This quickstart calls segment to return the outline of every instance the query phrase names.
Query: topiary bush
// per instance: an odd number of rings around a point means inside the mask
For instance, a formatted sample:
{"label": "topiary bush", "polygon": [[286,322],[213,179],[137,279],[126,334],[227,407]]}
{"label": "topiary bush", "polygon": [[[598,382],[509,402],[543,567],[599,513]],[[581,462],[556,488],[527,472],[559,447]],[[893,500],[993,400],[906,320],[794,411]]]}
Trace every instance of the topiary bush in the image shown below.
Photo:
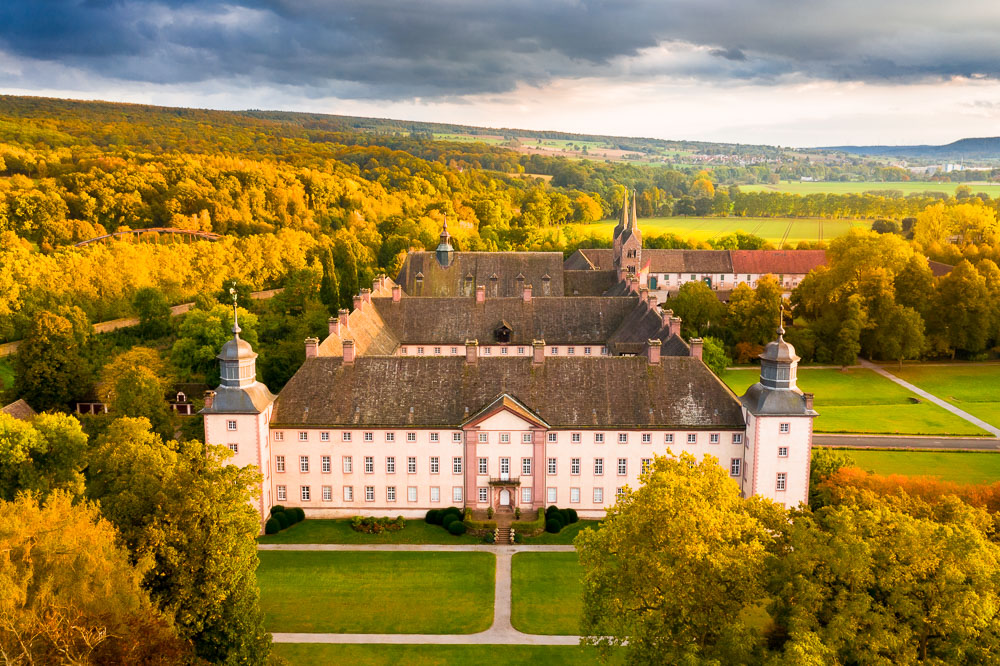
{"label": "topiary bush", "polygon": [[447,530],[453,535],[457,536],[462,535],[466,533],[467,529],[465,525],[462,521],[458,520],[450,521],[447,526]]}
{"label": "topiary bush", "polygon": [[555,534],[560,532],[564,525],[560,517],[559,518],[557,514],[552,517],[546,520],[545,528],[547,532]]}
{"label": "topiary bush", "polygon": [[558,513],[559,511],[558,507],[555,505],[550,505],[546,510],[546,516],[550,516],[554,513]]}
{"label": "topiary bush", "polygon": [[564,526],[568,525],[572,522],[570,514],[568,509],[560,509],[559,514],[558,514],[561,518]]}
{"label": "topiary bush", "polygon": [[445,513],[442,519],[442,525],[445,529],[449,529],[449,527],[452,523],[457,522],[462,523],[461,518],[458,514],[452,513]]}
{"label": "topiary bush", "polygon": [[270,515],[273,516],[277,513],[282,512],[286,509],[281,505],[275,505],[271,507],[270,511]]}
{"label": "topiary bush", "polygon": [[444,509],[443,514],[453,514],[457,516],[462,517],[463,513],[462,509],[452,506]]}
{"label": "topiary bush", "polygon": [[300,507],[295,507],[289,510],[293,513],[294,521],[295,523],[303,521],[305,519],[305,515],[304,510]]}
{"label": "topiary bush", "polygon": [[569,518],[569,523],[574,523],[578,522],[579,518],[577,511],[571,508],[566,510]]}
{"label": "topiary bush", "polygon": [[425,516],[425,521],[427,524],[440,525],[442,516],[442,511],[438,509],[432,509],[428,510]]}
{"label": "topiary bush", "polygon": [[495,537],[494,532],[487,532],[484,536],[484,541],[489,544],[493,544],[495,541]]}
{"label": "topiary bush", "polygon": [[269,535],[278,533],[282,529],[279,521],[276,518],[272,517],[266,521],[265,526],[265,534]]}
{"label": "topiary bush", "polygon": [[291,519],[285,511],[280,511],[272,515],[272,518],[277,519],[281,526],[281,529],[285,529],[291,525],[292,523]]}

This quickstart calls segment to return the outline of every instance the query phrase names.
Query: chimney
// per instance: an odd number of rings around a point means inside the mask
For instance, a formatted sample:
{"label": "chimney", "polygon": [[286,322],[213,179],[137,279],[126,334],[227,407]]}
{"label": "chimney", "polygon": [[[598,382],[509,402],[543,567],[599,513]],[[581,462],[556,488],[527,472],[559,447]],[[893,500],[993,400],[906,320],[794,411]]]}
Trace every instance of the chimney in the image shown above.
{"label": "chimney", "polygon": [[657,307],[657,296],[654,294],[649,294],[647,298],[647,302],[649,306],[650,310],[656,312]]}
{"label": "chimney", "polygon": [[476,285],[476,303],[483,303],[485,300],[486,293],[484,285]]}
{"label": "chimney", "polygon": [[647,357],[649,365],[660,365],[661,349],[662,342],[657,339],[649,339],[647,349]]}
{"label": "chimney", "polygon": [[314,337],[307,337],[305,340],[305,354],[306,358],[314,358],[318,356],[318,346],[319,342],[318,338]]}
{"label": "chimney", "polygon": [[363,300],[361,295],[358,294],[353,297],[353,309],[356,311],[361,310],[363,306]]}
{"label": "chimney", "polygon": [[524,286],[522,294],[523,294],[523,302],[530,303],[532,299],[532,287],[530,284]]}
{"label": "chimney", "polygon": [[681,317],[671,316],[669,322],[669,331],[670,335],[680,336],[682,320]]}
{"label": "chimney", "polygon": [[340,335],[341,326],[339,317],[330,317],[328,320],[328,335]]}
{"label": "chimney", "polygon": [[371,304],[371,296],[372,290],[365,288],[361,288],[361,296],[364,303]]}
{"label": "chimney", "polygon": [[206,390],[204,393],[204,409],[211,409],[213,405],[216,392],[211,390]]}
{"label": "chimney", "polygon": [[338,318],[343,328],[349,330],[350,324],[349,311],[346,309],[340,309],[338,312]]}
{"label": "chimney", "polygon": [[396,303],[400,302],[401,298],[401,286],[395,283],[392,288],[392,302]]}
{"label": "chimney", "polygon": [[669,329],[670,320],[673,316],[673,309],[665,309],[662,311],[663,325]]}
{"label": "chimney", "polygon": [[343,341],[343,365],[353,365],[355,360],[355,345],[353,340],[348,339]]}
{"label": "chimney", "polygon": [[619,282],[627,282],[627,272],[625,268],[621,268],[620,267],[618,276]]}
{"label": "chimney", "polygon": [[371,291],[374,293],[377,293],[381,287],[383,279],[381,273],[373,279],[372,287]]}
{"label": "chimney", "polygon": [[639,293],[639,282],[638,278],[634,276],[630,278],[629,284],[629,288],[631,292]]}
{"label": "chimney", "polygon": [[814,403],[814,393],[803,393],[803,397],[805,401],[805,410],[812,410]]}
{"label": "chimney", "polygon": [[693,338],[689,341],[690,351],[690,356],[702,360],[703,340],[700,338]]}
{"label": "chimney", "polygon": [[639,288],[639,295],[640,303],[648,303],[648,288],[643,286]]}
{"label": "chimney", "polygon": [[541,366],[544,362],[544,356],[545,340],[533,340],[532,344],[533,348],[532,366]]}
{"label": "chimney", "polygon": [[468,339],[465,341],[466,353],[466,363],[468,364],[475,365],[478,360],[478,340],[474,339]]}

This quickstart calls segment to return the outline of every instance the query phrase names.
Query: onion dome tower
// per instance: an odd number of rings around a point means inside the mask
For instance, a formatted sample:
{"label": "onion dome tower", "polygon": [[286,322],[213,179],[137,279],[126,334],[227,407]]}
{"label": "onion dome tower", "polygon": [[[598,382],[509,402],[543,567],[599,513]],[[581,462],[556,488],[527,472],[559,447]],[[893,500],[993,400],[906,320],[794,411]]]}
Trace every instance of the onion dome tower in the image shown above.
{"label": "onion dome tower", "polygon": [[439,243],[435,252],[437,260],[441,266],[446,268],[450,266],[454,254],[454,250],[451,244],[451,237],[447,227],[447,217],[445,217]]}

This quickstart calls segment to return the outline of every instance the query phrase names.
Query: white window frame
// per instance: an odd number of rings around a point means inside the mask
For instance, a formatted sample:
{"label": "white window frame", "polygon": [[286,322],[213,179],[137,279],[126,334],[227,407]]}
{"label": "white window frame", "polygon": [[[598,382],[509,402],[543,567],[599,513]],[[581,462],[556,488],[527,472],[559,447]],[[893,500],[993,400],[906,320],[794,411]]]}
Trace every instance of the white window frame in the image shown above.
{"label": "white window frame", "polygon": [[645,444],[646,443],[651,443],[651,433],[642,433],[641,438],[641,442]]}
{"label": "white window frame", "polygon": [[621,444],[627,444],[628,442],[628,433],[626,432],[620,432],[618,435],[618,443]]}
{"label": "white window frame", "polygon": [[365,502],[375,502],[374,491],[374,486],[365,486]]}
{"label": "white window frame", "polygon": [[463,502],[463,490],[462,486],[453,486],[453,502],[458,504]]}
{"label": "white window frame", "polygon": [[385,463],[386,474],[395,474],[395,456],[387,456]]}
{"label": "white window frame", "polygon": [[688,433],[687,438],[687,443],[690,444],[696,444],[697,442],[697,434],[695,433]]}
{"label": "white window frame", "polygon": [[547,458],[547,474],[551,475],[555,475],[557,472],[557,458],[553,457]]}
{"label": "white window frame", "polygon": [[674,441],[674,434],[672,433],[665,433],[664,438],[664,443],[669,444],[673,443]]}
{"label": "white window frame", "polygon": [[332,471],[331,456],[327,455],[323,455],[321,458],[321,472],[329,474]]}
{"label": "white window frame", "polygon": [[236,431],[237,429],[237,421],[235,420],[227,420],[227,430],[230,431]]}
{"label": "white window frame", "polygon": [[416,432],[410,431],[409,430],[406,434],[406,440],[409,444],[410,443],[416,442],[417,437],[416,436]]}
{"label": "white window frame", "polygon": [[617,464],[617,474],[620,476],[627,476],[627,458],[619,458]]}
{"label": "white window frame", "polygon": [[523,433],[522,434],[522,443],[531,443],[532,441],[532,434],[529,432],[525,432]]}
{"label": "white window frame", "polygon": [[478,503],[486,503],[489,501],[488,492],[488,488],[484,487],[478,487]]}
{"label": "white window frame", "polygon": [[395,433],[390,431],[385,433],[385,441],[388,442],[394,442],[394,437]]}
{"label": "white window frame", "polygon": [[343,486],[343,498],[344,502],[353,502],[353,486]]}
{"label": "white window frame", "polygon": [[363,441],[366,442],[373,442],[374,440],[374,433],[371,431],[365,431],[363,434]]}
{"label": "white window frame", "polygon": [[311,501],[311,489],[309,485],[300,486],[300,500],[304,502],[307,501]]}
{"label": "white window frame", "polygon": [[364,456],[364,470],[366,474],[374,474],[374,456]]}
{"label": "white window frame", "polygon": [[416,486],[408,486],[407,491],[407,502],[418,502],[418,490]]}
{"label": "white window frame", "polygon": [[571,475],[577,476],[580,475],[581,462],[581,458],[571,458]]}
{"label": "white window frame", "polygon": [[324,431],[320,433],[321,441],[324,442],[328,442],[330,439],[330,434],[328,431]]}
{"label": "white window frame", "polygon": [[529,476],[533,474],[532,469],[533,466],[531,457],[523,457],[521,461],[521,467],[522,469],[521,474],[525,476]]}
{"label": "white window frame", "polygon": [[742,458],[732,458],[730,468],[730,476],[737,477],[741,476],[742,468]]}
{"label": "white window frame", "polygon": [[440,503],[440,487],[434,486],[430,488],[430,501],[436,503]]}
{"label": "white window frame", "polygon": [[599,504],[603,503],[603,488],[593,488],[593,503]]}
{"label": "white window frame", "polygon": [[303,442],[308,441],[308,431],[299,431],[298,434],[298,441]]}
{"label": "white window frame", "polygon": [[308,473],[310,470],[309,457],[304,455],[299,455],[300,469],[300,473]]}
{"label": "white window frame", "polygon": [[488,434],[484,432],[480,432],[479,434],[478,432],[478,442],[481,443],[487,443],[488,441]]}
{"label": "white window frame", "polygon": [[287,489],[285,485],[276,485],[276,499],[279,501],[287,501]]}
{"label": "white window frame", "polygon": [[787,423],[780,423],[779,426],[779,433],[784,434],[789,434],[790,432],[790,423],[785,422]]}
{"label": "white window frame", "polygon": [[781,458],[787,458],[788,456],[788,447],[786,446],[779,446],[778,449],[778,457]]}
{"label": "white window frame", "polygon": [[417,474],[417,460],[415,456],[407,456],[407,474]]}
{"label": "white window frame", "polygon": [[604,458],[594,458],[594,476],[602,476],[604,472]]}
{"label": "white window frame", "polygon": [[732,443],[735,444],[742,444],[743,442],[743,434],[741,433],[733,433],[732,436]]}
{"label": "white window frame", "polygon": [[500,433],[500,443],[505,444],[511,443],[510,442],[510,433],[508,432],[504,432]]}
{"label": "white window frame", "polygon": [[440,441],[439,433],[437,432],[433,432],[429,433],[429,441],[432,443],[436,443]]}
{"label": "white window frame", "polygon": [[436,456],[429,457],[429,469],[431,474],[439,474],[440,466],[440,458]]}
{"label": "white window frame", "polygon": [[458,475],[463,473],[463,460],[461,456],[453,457],[453,474]]}
{"label": "white window frame", "polygon": [[283,435],[284,435],[283,431],[277,431],[273,432],[273,437],[274,441],[283,441]]}
{"label": "white window frame", "polygon": [[488,458],[484,457],[480,457],[477,462],[479,475],[488,475]]}
{"label": "white window frame", "polygon": [[386,486],[386,502],[396,502],[396,486]]}
{"label": "white window frame", "polygon": [[552,432],[548,432],[550,433],[547,433],[547,442],[550,443],[556,443],[557,441],[557,433]]}
{"label": "white window frame", "polygon": [[327,485],[323,485],[321,489],[322,495],[322,501],[327,502],[332,501],[332,487]]}
{"label": "white window frame", "polygon": [[558,494],[556,487],[549,487],[546,489],[547,497],[547,503],[551,505],[556,503]]}
{"label": "white window frame", "polygon": [[454,432],[453,435],[452,441],[455,443],[460,443],[462,440],[462,433],[460,432]]}
{"label": "white window frame", "polygon": [[787,476],[785,472],[780,472],[776,474],[776,491],[781,492],[786,491],[787,485]]}
{"label": "white window frame", "polygon": [[718,433],[711,433],[710,436],[710,444],[719,444],[720,442],[720,437]]}
{"label": "white window frame", "polygon": [[595,433],[594,438],[595,445],[596,444],[603,444],[604,442],[604,433]]}
{"label": "white window frame", "polygon": [[352,456],[343,456],[342,463],[343,473],[348,474],[353,473],[353,461]]}
{"label": "white window frame", "polygon": [[571,442],[574,443],[580,443],[582,438],[581,433],[577,432],[573,432],[575,433],[571,433]]}
{"label": "white window frame", "polygon": [[285,473],[285,455],[275,455],[275,469],[277,473]]}
{"label": "white window frame", "polygon": [[570,503],[580,503],[580,488],[576,487],[570,487]]}
{"label": "white window frame", "polygon": [[342,441],[345,442],[351,442],[352,440],[352,433],[349,431],[343,431],[342,434]]}
{"label": "white window frame", "polygon": [[229,450],[233,452],[234,454],[238,453],[238,443],[229,443],[228,446]]}
{"label": "white window frame", "polygon": [[532,487],[521,487],[521,503],[526,505],[532,503]]}

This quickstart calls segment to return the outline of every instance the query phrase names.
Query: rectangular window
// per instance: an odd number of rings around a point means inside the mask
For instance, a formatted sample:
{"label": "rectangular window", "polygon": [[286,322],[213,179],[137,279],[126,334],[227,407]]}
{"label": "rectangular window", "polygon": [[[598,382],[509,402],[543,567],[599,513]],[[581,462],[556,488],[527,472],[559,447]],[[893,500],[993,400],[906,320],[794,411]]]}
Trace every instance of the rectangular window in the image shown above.
{"label": "rectangular window", "polygon": [[581,434],[579,433],[572,433],[571,436],[571,442],[574,443],[580,443],[581,441]]}
{"label": "rectangular window", "polygon": [[233,453],[238,453],[238,444],[236,443],[230,443],[229,442],[228,447]]}
{"label": "rectangular window", "polygon": [[501,433],[500,436],[500,442],[505,444],[510,442],[510,433]]}
{"label": "rectangular window", "polygon": [[687,443],[690,444],[695,444],[697,440],[697,436],[696,433],[689,433],[687,436]]}
{"label": "rectangular window", "polygon": [[407,502],[416,502],[418,498],[417,487],[413,486],[409,486],[407,489]]}
{"label": "rectangular window", "polygon": [[417,458],[412,456],[407,458],[407,473],[411,474],[415,474],[417,471]]}
{"label": "rectangular window", "polygon": [[788,457],[788,447],[778,447],[778,457]]}
{"label": "rectangular window", "polygon": [[508,353],[508,349],[506,346],[502,346],[501,349],[501,355],[507,355]]}
{"label": "rectangular window", "polygon": [[285,456],[281,455],[277,455],[275,458],[275,467],[276,471],[281,473],[285,472]]}
{"label": "rectangular window", "polygon": [[439,473],[439,457],[430,457],[429,461],[430,473],[435,474]]}
{"label": "rectangular window", "polygon": [[440,502],[440,487],[430,487],[430,502]]}
{"label": "rectangular window", "polygon": [[417,347],[417,354],[419,355],[423,355],[424,353],[424,347],[420,346],[421,347]]}
{"label": "rectangular window", "polygon": [[443,352],[442,351],[441,347],[434,347],[434,353],[435,355],[439,355]]}
{"label": "rectangular window", "polygon": [[789,433],[790,431],[790,424],[788,423],[781,423],[779,426],[779,432],[784,434],[785,433]]}
{"label": "rectangular window", "polygon": [[580,475],[580,458],[571,458],[571,475]]}
{"label": "rectangular window", "polygon": [[396,502],[396,490],[395,486],[387,486],[386,491],[386,500],[389,502]]}
{"label": "rectangular window", "polygon": [[532,458],[528,457],[529,458],[522,458],[522,475],[532,475]]}
{"label": "rectangular window", "polygon": [[309,460],[308,456],[300,456],[300,473],[309,473]]}
{"label": "rectangular window", "polygon": [[488,439],[487,433],[483,432],[480,432],[478,436],[478,441],[481,443],[485,443],[489,440]]}
{"label": "rectangular window", "polygon": [[551,354],[554,355],[558,355],[558,347],[554,347],[556,346],[552,347],[551,348]]}
{"label": "rectangular window", "polygon": [[593,488],[593,502],[597,504],[603,503],[603,488]]}
{"label": "rectangular window", "polygon": [[557,458],[547,458],[547,474],[557,474]]}
{"label": "rectangular window", "polygon": [[530,432],[524,432],[526,433],[522,433],[522,443],[531,443],[532,441],[532,436]]}
{"label": "rectangular window", "polygon": [[308,431],[300,431],[298,434],[298,440],[301,441],[308,441]]}
{"label": "rectangular window", "polygon": [[460,486],[454,486],[453,489],[453,502],[457,503],[461,503],[463,500],[463,488]]}
{"label": "rectangular window", "polygon": [[666,433],[664,436],[664,442],[668,444],[673,443],[674,441],[674,435],[671,433]]}
{"label": "rectangular window", "polygon": [[351,432],[345,430],[342,434],[342,441],[347,442],[348,442],[352,441]]}
{"label": "rectangular window", "polygon": [[369,431],[367,431],[363,433],[363,441],[366,442],[373,442],[374,438],[374,433]]}
{"label": "rectangular window", "polygon": [[776,491],[785,491],[786,487],[786,473],[777,473],[776,482]]}
{"label": "rectangular window", "polygon": [[606,346],[602,346],[601,349],[601,355],[607,355],[607,348]]}
{"label": "rectangular window", "polygon": [[300,486],[300,497],[301,501],[311,501],[311,495],[310,486]]}
{"label": "rectangular window", "polygon": [[343,497],[345,502],[353,502],[353,486],[343,486]]}
{"label": "rectangular window", "polygon": [[452,355],[456,355],[457,353],[457,347],[452,347],[450,348],[450,352]]}
{"label": "rectangular window", "polygon": [[521,492],[521,500],[522,504],[530,504],[532,501],[532,488],[528,487],[522,487]]}
{"label": "rectangular window", "polygon": [[385,441],[388,442],[394,442],[394,437],[395,433],[393,432],[386,432],[385,435]]}
{"label": "rectangular window", "polygon": [[652,459],[648,458],[643,458],[645,459],[641,459],[641,465],[640,469],[643,474],[647,473],[651,467],[652,463]]}
{"label": "rectangular window", "polygon": [[620,501],[624,496],[625,494],[625,490],[623,487],[620,487],[616,488],[616,501]]}
{"label": "rectangular window", "polygon": [[548,487],[546,493],[547,491],[547,504],[555,504],[557,500],[557,488],[553,487]]}
{"label": "rectangular window", "polygon": [[370,502],[374,501],[374,486],[365,486],[365,501]]}
{"label": "rectangular window", "polygon": [[456,433],[453,433],[453,442],[458,443],[462,442],[462,433],[458,432],[454,432]]}
{"label": "rectangular window", "polygon": [[277,500],[282,501],[286,501],[287,497],[286,496],[286,485],[277,485],[276,490]]}
{"label": "rectangular window", "polygon": [[416,432],[407,432],[406,435],[406,441],[409,442],[415,442],[417,438],[416,437]]}
{"label": "rectangular window", "polygon": [[227,429],[230,431],[236,431],[237,429],[237,421],[235,420],[228,420],[227,423]]}
{"label": "rectangular window", "polygon": [[595,433],[594,438],[595,443],[601,444],[604,443],[604,434],[602,433]]}
{"label": "rectangular window", "polygon": [[547,434],[547,441],[550,443],[555,443],[557,440],[557,433],[556,433],[551,432]]}
{"label": "rectangular window", "polygon": [[330,439],[330,433],[327,431],[323,431],[325,432],[321,432],[321,441],[324,442],[328,442]]}
{"label": "rectangular window", "polygon": [[327,502],[332,501],[332,486],[322,486],[322,500]]}
{"label": "rectangular window", "polygon": [[406,355],[408,352],[408,348],[406,347],[401,347],[400,350],[400,354],[402,355]]}
{"label": "rectangular window", "polygon": [[510,458],[506,457],[502,457],[500,460],[500,470],[501,478],[505,479],[509,477],[510,471]]}
{"label": "rectangular window", "polygon": [[395,473],[395,460],[394,456],[386,457],[386,473],[391,474]]}
{"label": "rectangular window", "polygon": [[524,355],[525,353],[525,348],[523,347],[518,347],[517,353],[520,355]]}
{"label": "rectangular window", "polygon": [[491,355],[491,347],[487,346],[482,348],[483,354],[486,355]]}
{"label": "rectangular window", "polygon": [[618,458],[617,471],[618,475],[623,476],[627,475],[627,458]]}
{"label": "rectangular window", "polygon": [[478,500],[480,503],[484,503],[488,502],[488,488],[482,487],[478,489]]}
{"label": "rectangular window", "polygon": [[651,433],[642,433],[641,440],[642,443],[651,443]]}
{"label": "rectangular window", "polygon": [[628,434],[623,432],[624,433],[619,433],[618,438],[618,442],[621,444],[626,444],[628,441]]}
{"label": "rectangular window", "polygon": [[584,347],[584,355],[591,355],[592,352],[592,348],[590,347]]}
{"label": "rectangular window", "polygon": [[478,459],[478,474],[483,475],[488,474],[488,459],[484,457]]}
{"label": "rectangular window", "polygon": [[580,503],[580,488],[570,488],[570,503]]}
{"label": "rectangular window", "polygon": [[343,472],[346,474],[352,473],[353,469],[353,465],[352,456],[343,456]]}
{"label": "rectangular window", "polygon": [[439,442],[439,433],[437,432],[433,432],[429,434],[429,441],[433,443]]}
{"label": "rectangular window", "polygon": [[462,469],[462,457],[453,457],[453,474],[461,474],[463,470]]}
{"label": "rectangular window", "polygon": [[321,471],[324,473],[331,473],[331,457],[325,455],[321,457]]}
{"label": "rectangular window", "polygon": [[604,464],[603,458],[594,458],[594,474],[599,476],[603,474],[604,468]]}
{"label": "rectangular window", "polygon": [[717,433],[711,433],[710,436],[710,443],[713,444],[718,444],[719,442],[719,434]]}
{"label": "rectangular window", "polygon": [[738,477],[741,473],[742,463],[742,459],[738,458],[732,458],[731,463],[730,472],[731,476]]}
{"label": "rectangular window", "polygon": [[273,433],[274,437],[274,441],[283,441],[283,437],[284,433],[280,431],[277,431]]}
{"label": "rectangular window", "polygon": [[742,433],[733,433],[732,436],[732,443],[735,444],[742,444],[743,438],[743,437]]}
{"label": "rectangular window", "polygon": [[374,473],[374,457],[370,456],[366,456],[364,459],[365,473],[369,474]]}
{"label": "rectangular window", "polygon": [[567,354],[570,355],[575,355],[575,347],[571,347],[573,346],[567,348]]}

